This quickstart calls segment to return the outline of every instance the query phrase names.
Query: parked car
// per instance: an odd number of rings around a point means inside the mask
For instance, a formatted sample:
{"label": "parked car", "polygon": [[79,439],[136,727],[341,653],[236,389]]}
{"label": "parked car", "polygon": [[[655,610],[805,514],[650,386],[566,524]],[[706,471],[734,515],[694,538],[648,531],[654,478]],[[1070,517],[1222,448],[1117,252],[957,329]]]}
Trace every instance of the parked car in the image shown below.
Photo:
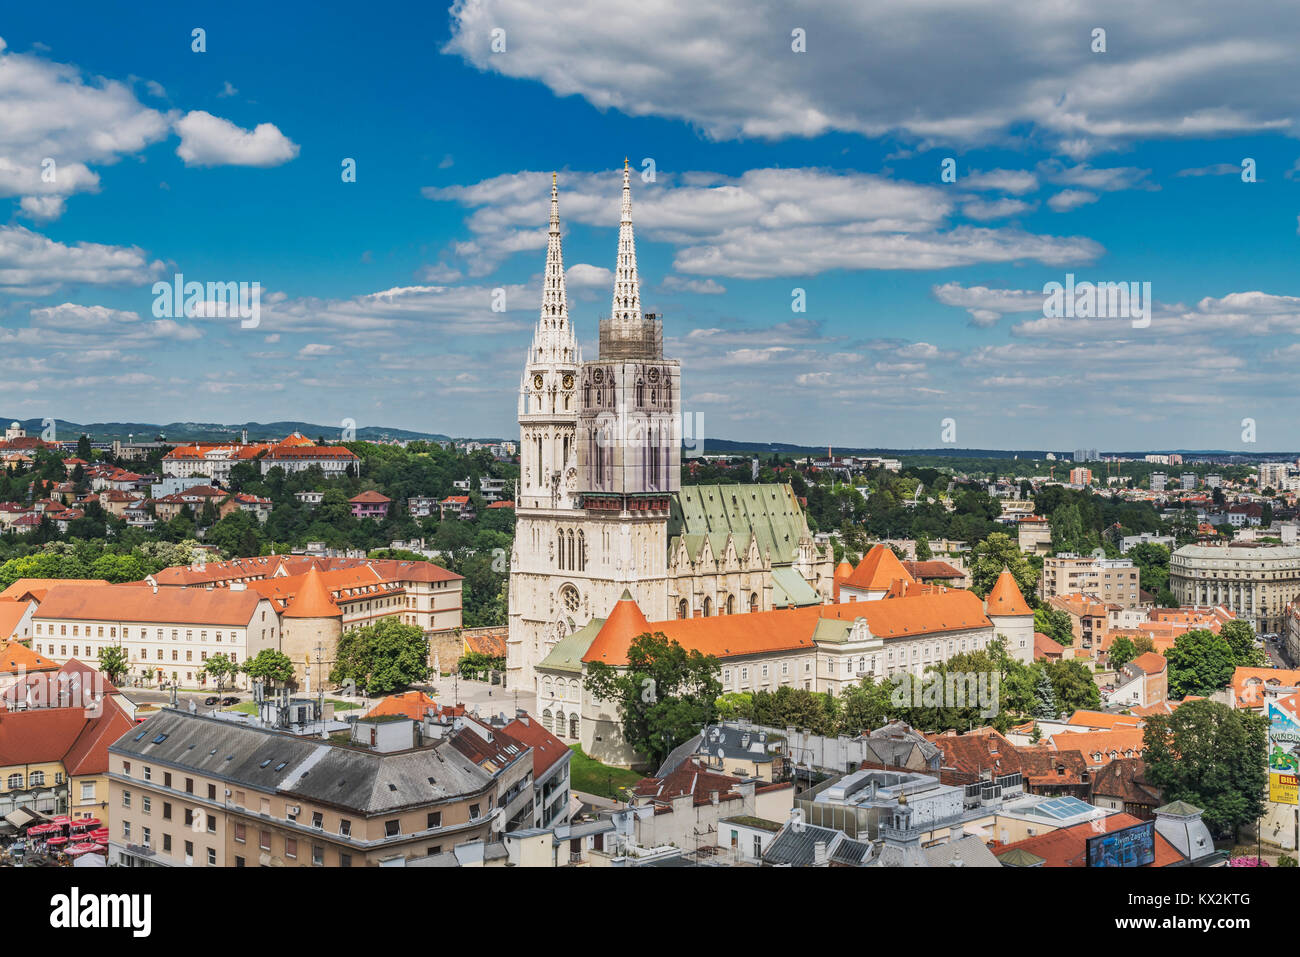
{"label": "parked car", "polygon": [[204,699],[204,705],[209,706],[217,705],[220,700],[218,696],[210,696]]}
{"label": "parked car", "polygon": [[220,702],[222,706],[231,706],[239,703],[239,698],[232,696],[223,698]]}

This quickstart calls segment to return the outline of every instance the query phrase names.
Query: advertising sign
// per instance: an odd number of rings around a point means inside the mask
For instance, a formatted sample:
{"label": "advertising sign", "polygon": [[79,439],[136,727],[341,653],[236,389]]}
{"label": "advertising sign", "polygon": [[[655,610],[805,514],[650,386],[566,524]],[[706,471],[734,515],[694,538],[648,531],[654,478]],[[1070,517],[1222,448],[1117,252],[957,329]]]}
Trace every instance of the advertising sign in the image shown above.
{"label": "advertising sign", "polygon": [[1274,803],[1296,805],[1300,802],[1297,785],[1297,778],[1300,773],[1300,726],[1295,717],[1275,701],[1269,701],[1268,706],[1268,746],[1269,800]]}
{"label": "advertising sign", "polygon": [[1087,867],[1139,867],[1154,863],[1154,822],[1148,821],[1138,825],[1088,839],[1087,844]]}

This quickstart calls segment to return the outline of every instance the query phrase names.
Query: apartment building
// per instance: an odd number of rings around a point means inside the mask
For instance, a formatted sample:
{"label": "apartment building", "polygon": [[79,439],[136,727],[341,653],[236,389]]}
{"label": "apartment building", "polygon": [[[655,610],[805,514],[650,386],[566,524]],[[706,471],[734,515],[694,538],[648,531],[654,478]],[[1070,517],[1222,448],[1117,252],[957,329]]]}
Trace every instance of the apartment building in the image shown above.
{"label": "apartment building", "polygon": [[1221,605],[1239,617],[1250,621],[1257,633],[1283,633],[1286,629],[1286,605],[1300,595],[1300,549],[1294,546],[1234,545],[1186,545],[1174,551],[1170,559],[1169,587],[1181,605],[1208,606]]}
{"label": "apartment building", "polygon": [[404,718],[359,722],[349,744],[332,743],[167,708],[121,737],[108,749],[112,830],[108,860],[124,866],[334,867],[401,866],[407,859],[444,853],[461,844],[488,839],[499,816],[494,776],[458,750],[450,738],[424,743],[416,723]]}
{"label": "apartment building", "polygon": [[1045,601],[1058,595],[1080,593],[1091,595],[1105,604],[1115,604],[1125,608],[1134,608],[1141,605],[1139,571],[1131,560],[1086,557],[1072,554],[1045,557],[1038,588],[1039,598]]}

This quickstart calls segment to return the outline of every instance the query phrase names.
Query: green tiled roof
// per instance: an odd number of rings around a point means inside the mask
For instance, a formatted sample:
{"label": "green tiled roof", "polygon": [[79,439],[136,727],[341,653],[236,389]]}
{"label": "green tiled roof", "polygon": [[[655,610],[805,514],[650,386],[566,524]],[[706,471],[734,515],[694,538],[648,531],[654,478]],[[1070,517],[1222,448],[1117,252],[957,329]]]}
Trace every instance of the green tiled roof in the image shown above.
{"label": "green tiled roof", "polygon": [[821,604],[821,597],[796,569],[788,565],[772,568],[773,590],[773,604],[774,608],[791,607],[801,607]]}
{"label": "green tiled roof", "polygon": [[744,485],[704,485],[683,487],[672,499],[668,530],[670,538],[682,536],[692,557],[696,557],[704,536],[708,536],[716,556],[724,549],[727,534],[734,536],[737,548],[743,552],[748,546],[751,534],[756,538],[761,553],[770,554],[773,564],[792,562],[796,556],[800,540],[811,536],[803,512],[789,484],[748,484]]}
{"label": "green tiled roof", "polygon": [[557,642],[551,651],[537,666],[538,668],[570,672],[577,674],[582,672],[582,660],[606,620],[598,617]]}

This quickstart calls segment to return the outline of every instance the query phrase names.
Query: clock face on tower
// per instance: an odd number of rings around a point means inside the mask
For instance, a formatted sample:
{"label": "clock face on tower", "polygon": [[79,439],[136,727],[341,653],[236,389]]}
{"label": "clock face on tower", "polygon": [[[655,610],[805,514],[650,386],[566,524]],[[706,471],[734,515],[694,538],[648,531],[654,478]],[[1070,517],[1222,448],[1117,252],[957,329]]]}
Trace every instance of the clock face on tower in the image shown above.
{"label": "clock face on tower", "polygon": [[535,374],[533,382],[535,389],[540,390],[543,388],[544,380],[542,374]]}
{"label": "clock face on tower", "polygon": [[571,374],[566,374],[563,378],[563,387],[567,390],[573,388],[574,382],[574,376]]}

